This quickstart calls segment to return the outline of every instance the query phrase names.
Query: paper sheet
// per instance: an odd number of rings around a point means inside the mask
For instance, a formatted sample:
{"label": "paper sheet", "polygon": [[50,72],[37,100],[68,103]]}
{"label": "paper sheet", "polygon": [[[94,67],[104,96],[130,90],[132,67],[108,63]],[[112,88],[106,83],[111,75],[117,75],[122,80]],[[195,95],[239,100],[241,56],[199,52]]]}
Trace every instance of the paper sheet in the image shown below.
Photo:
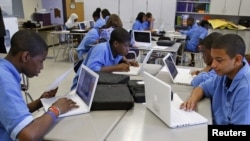
{"label": "paper sheet", "polygon": [[72,66],[71,68],[66,71],[66,72],[61,75],[56,79],[55,79],[51,85],[44,91],[47,92],[54,89],[58,87],[63,80],[67,77],[73,68]]}

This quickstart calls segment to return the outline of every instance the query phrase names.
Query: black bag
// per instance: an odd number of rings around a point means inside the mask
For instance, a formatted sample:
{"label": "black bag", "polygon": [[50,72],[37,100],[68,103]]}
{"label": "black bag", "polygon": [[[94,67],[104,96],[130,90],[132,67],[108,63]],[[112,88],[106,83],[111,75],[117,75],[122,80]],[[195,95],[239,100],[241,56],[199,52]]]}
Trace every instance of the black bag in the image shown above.
{"label": "black bag", "polygon": [[164,40],[160,40],[155,43],[159,46],[164,46],[171,47],[175,42],[176,41]]}
{"label": "black bag", "polygon": [[98,84],[127,84],[130,79],[130,76],[126,75],[118,74],[109,73],[105,72],[97,72],[95,73],[99,74]]}
{"label": "black bag", "polygon": [[129,91],[127,84],[119,84],[115,85],[97,85],[96,89],[95,94],[91,108],[91,110],[127,110],[131,109],[134,105],[134,100]]}
{"label": "black bag", "polygon": [[145,89],[144,84],[139,84],[137,83],[143,80],[130,80],[128,83],[128,85],[130,92],[131,93],[133,97],[135,102],[138,103],[144,103],[145,101]]}

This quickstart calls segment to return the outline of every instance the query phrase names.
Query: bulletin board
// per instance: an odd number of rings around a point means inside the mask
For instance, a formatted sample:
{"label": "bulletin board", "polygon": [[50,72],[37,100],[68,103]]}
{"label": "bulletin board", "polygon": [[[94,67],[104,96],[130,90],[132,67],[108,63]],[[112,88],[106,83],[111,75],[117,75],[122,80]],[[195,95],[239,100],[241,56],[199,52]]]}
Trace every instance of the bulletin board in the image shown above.
{"label": "bulletin board", "polygon": [[85,17],[84,19],[84,5],[83,1],[75,0],[66,0],[66,13],[67,19],[71,14],[72,13],[76,13],[78,16],[78,20],[79,22],[84,21]]}

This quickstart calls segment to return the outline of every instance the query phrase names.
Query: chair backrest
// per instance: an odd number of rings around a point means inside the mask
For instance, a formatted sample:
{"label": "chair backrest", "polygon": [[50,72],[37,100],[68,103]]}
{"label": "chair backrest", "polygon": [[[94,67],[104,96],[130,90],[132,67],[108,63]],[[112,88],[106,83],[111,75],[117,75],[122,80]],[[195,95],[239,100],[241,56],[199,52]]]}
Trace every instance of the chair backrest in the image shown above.
{"label": "chair backrest", "polygon": [[29,87],[29,82],[28,78],[25,74],[21,74],[22,80],[21,87],[22,91],[27,91]]}
{"label": "chair backrest", "polygon": [[125,57],[130,60],[135,59],[136,59],[139,53],[139,50],[137,49],[130,49],[128,52],[128,53]]}
{"label": "chair backrest", "polygon": [[28,91],[29,87],[29,81],[28,77],[24,74],[21,74],[22,81],[21,84],[21,89],[24,93],[27,104],[28,102],[29,104],[29,100],[30,102],[34,101],[32,97],[31,96]]}

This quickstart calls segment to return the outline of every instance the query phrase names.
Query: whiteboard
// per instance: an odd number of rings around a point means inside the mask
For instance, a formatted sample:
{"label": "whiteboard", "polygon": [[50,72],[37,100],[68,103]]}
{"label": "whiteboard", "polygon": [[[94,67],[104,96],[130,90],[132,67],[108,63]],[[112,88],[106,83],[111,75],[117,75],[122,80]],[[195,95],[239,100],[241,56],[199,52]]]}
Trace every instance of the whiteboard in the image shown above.
{"label": "whiteboard", "polygon": [[[5,29],[9,31],[10,36],[8,40],[10,40],[14,34],[18,31],[18,22],[17,17],[3,17],[5,28]],[[6,46],[7,53],[10,48],[10,45]]]}

